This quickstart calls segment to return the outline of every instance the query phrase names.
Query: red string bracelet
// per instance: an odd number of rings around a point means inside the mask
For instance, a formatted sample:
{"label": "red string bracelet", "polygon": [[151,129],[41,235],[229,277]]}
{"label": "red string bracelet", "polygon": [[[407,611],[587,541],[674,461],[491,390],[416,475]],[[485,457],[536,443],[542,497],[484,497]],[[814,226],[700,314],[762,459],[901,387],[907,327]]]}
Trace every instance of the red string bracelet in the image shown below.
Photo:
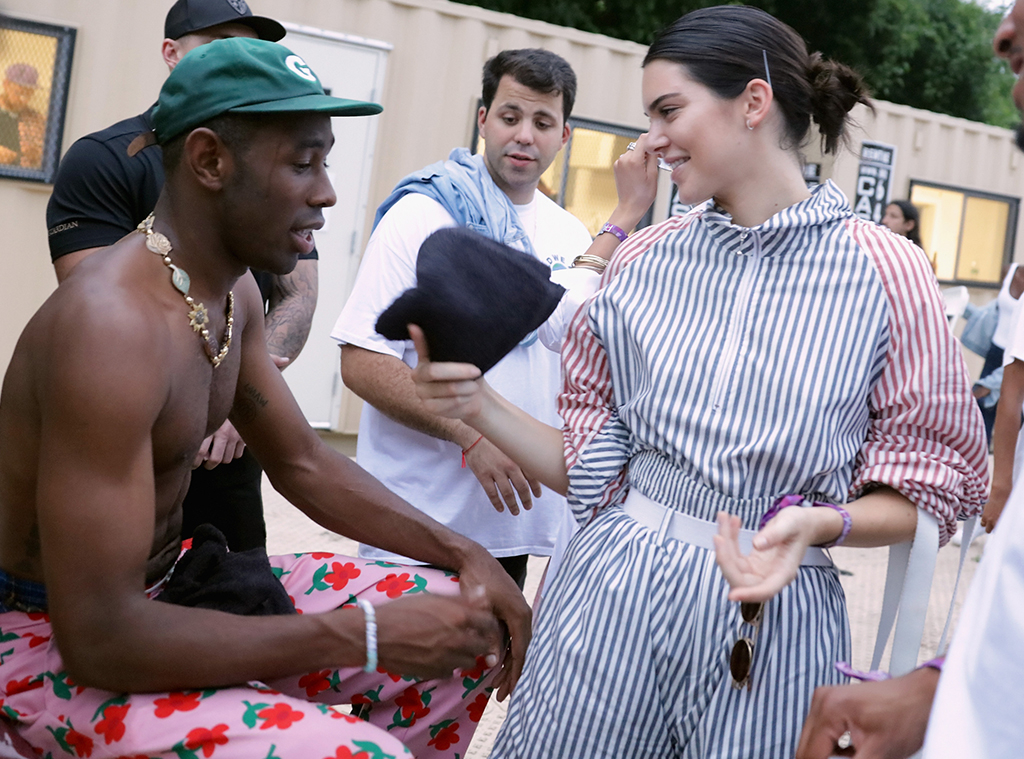
{"label": "red string bracelet", "polygon": [[468,447],[462,450],[462,459],[461,468],[466,468],[466,454],[476,445],[483,439],[484,435],[480,435],[477,440]]}

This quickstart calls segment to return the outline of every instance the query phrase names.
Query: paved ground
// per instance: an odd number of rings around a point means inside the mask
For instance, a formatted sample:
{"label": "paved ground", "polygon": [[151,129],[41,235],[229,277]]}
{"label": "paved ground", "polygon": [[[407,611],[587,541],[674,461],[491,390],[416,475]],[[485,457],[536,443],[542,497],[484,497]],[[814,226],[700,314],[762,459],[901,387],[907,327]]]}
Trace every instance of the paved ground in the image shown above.
{"label": "paved ground", "polygon": [[[847,596],[854,650],[854,667],[868,669],[873,649],[881,608],[888,554],[888,549],[865,549],[837,548],[832,551],[833,559],[843,572],[842,581]],[[354,555],[357,548],[354,542],[325,531],[291,506],[264,480],[264,493],[268,530],[268,548],[271,554],[313,550],[325,550]],[[940,549],[921,653],[920,662],[933,657],[946,619],[959,559],[959,549],[951,546]],[[505,705],[492,700],[466,754],[466,759],[483,759],[488,756],[498,729],[505,714]],[[972,577],[983,548],[984,538],[980,538],[971,548],[958,595],[958,608]],[[532,558],[529,569],[525,596],[532,601],[546,560]]]}

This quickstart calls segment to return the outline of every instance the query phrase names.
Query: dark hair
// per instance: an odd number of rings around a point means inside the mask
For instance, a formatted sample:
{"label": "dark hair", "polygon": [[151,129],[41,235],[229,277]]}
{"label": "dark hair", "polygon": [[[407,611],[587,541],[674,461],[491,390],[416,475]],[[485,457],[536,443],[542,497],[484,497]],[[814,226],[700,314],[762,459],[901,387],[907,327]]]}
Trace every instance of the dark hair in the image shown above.
{"label": "dark hair", "polygon": [[823,59],[820,53],[808,54],[805,42],[793,29],[757,7],[725,5],[705,8],[688,13],[658,34],[648,50],[643,65],[659,59],[683,65],[691,77],[724,99],[732,99],[740,95],[751,79],[770,79],[774,98],[784,116],[786,147],[803,146],[812,119],[819,125],[825,153],[834,153],[845,140],[849,112],[858,102],[871,107],[866,88],[860,76],[848,66]]}
{"label": "dark hair", "polygon": [[906,221],[914,221],[914,226],[904,235],[921,248],[922,246],[920,235],[920,214],[918,209],[909,200],[895,200],[890,202],[889,205],[894,205],[898,207]]}
{"label": "dark hair", "polygon": [[563,101],[563,120],[568,121],[574,105],[577,83],[575,73],[567,61],[556,54],[542,49],[520,49],[502,51],[487,61],[483,68],[482,99],[485,111],[489,111],[502,76],[508,75],[521,85],[544,94],[560,93]]}
{"label": "dark hair", "polygon": [[165,173],[169,175],[178,165],[181,160],[187,136],[196,128],[208,128],[219,136],[222,142],[236,155],[243,156],[251,145],[255,131],[270,121],[288,115],[276,114],[240,114],[224,113],[190,129],[168,141],[163,147],[163,164]]}

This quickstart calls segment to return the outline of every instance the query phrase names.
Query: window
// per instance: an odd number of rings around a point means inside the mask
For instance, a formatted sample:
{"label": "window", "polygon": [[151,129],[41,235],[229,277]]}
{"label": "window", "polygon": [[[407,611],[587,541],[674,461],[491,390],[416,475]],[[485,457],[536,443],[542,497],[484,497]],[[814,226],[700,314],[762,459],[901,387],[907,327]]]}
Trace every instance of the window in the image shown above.
{"label": "window", "polygon": [[1010,261],[1014,245],[1020,199],[935,184],[911,181],[910,201],[919,209],[922,244],[940,281],[983,287],[1000,285],[1003,266]]}
{"label": "window", "polygon": [[[599,122],[571,117],[568,122],[572,128],[570,139],[541,178],[539,189],[583,222],[593,236],[597,235],[617,204],[613,167],[614,162],[626,149],[627,145],[639,137],[641,130],[616,126]],[[483,148],[483,142],[474,129],[474,152],[479,153]],[[648,211],[638,228],[651,224],[652,211]]]}

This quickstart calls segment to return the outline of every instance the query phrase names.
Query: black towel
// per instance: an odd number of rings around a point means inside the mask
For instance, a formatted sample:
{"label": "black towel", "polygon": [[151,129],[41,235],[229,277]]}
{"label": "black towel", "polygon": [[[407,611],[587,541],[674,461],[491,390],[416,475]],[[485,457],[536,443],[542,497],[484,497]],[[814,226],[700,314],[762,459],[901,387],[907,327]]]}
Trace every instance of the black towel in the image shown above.
{"label": "black towel", "polygon": [[209,524],[201,524],[194,531],[192,546],[178,561],[170,578],[157,600],[184,606],[214,609],[234,614],[251,616],[295,614],[296,610],[285,589],[273,572],[265,549],[260,547],[238,552],[229,552],[225,537],[217,528]]}
{"label": "black towel", "polygon": [[473,363],[485,373],[549,317],[561,299],[565,289],[549,281],[549,267],[533,257],[461,226],[437,230],[421,244],[416,264],[417,286],[398,297],[378,318],[375,330],[391,341],[409,339],[407,325],[411,323],[422,327],[428,343],[431,360]]}

